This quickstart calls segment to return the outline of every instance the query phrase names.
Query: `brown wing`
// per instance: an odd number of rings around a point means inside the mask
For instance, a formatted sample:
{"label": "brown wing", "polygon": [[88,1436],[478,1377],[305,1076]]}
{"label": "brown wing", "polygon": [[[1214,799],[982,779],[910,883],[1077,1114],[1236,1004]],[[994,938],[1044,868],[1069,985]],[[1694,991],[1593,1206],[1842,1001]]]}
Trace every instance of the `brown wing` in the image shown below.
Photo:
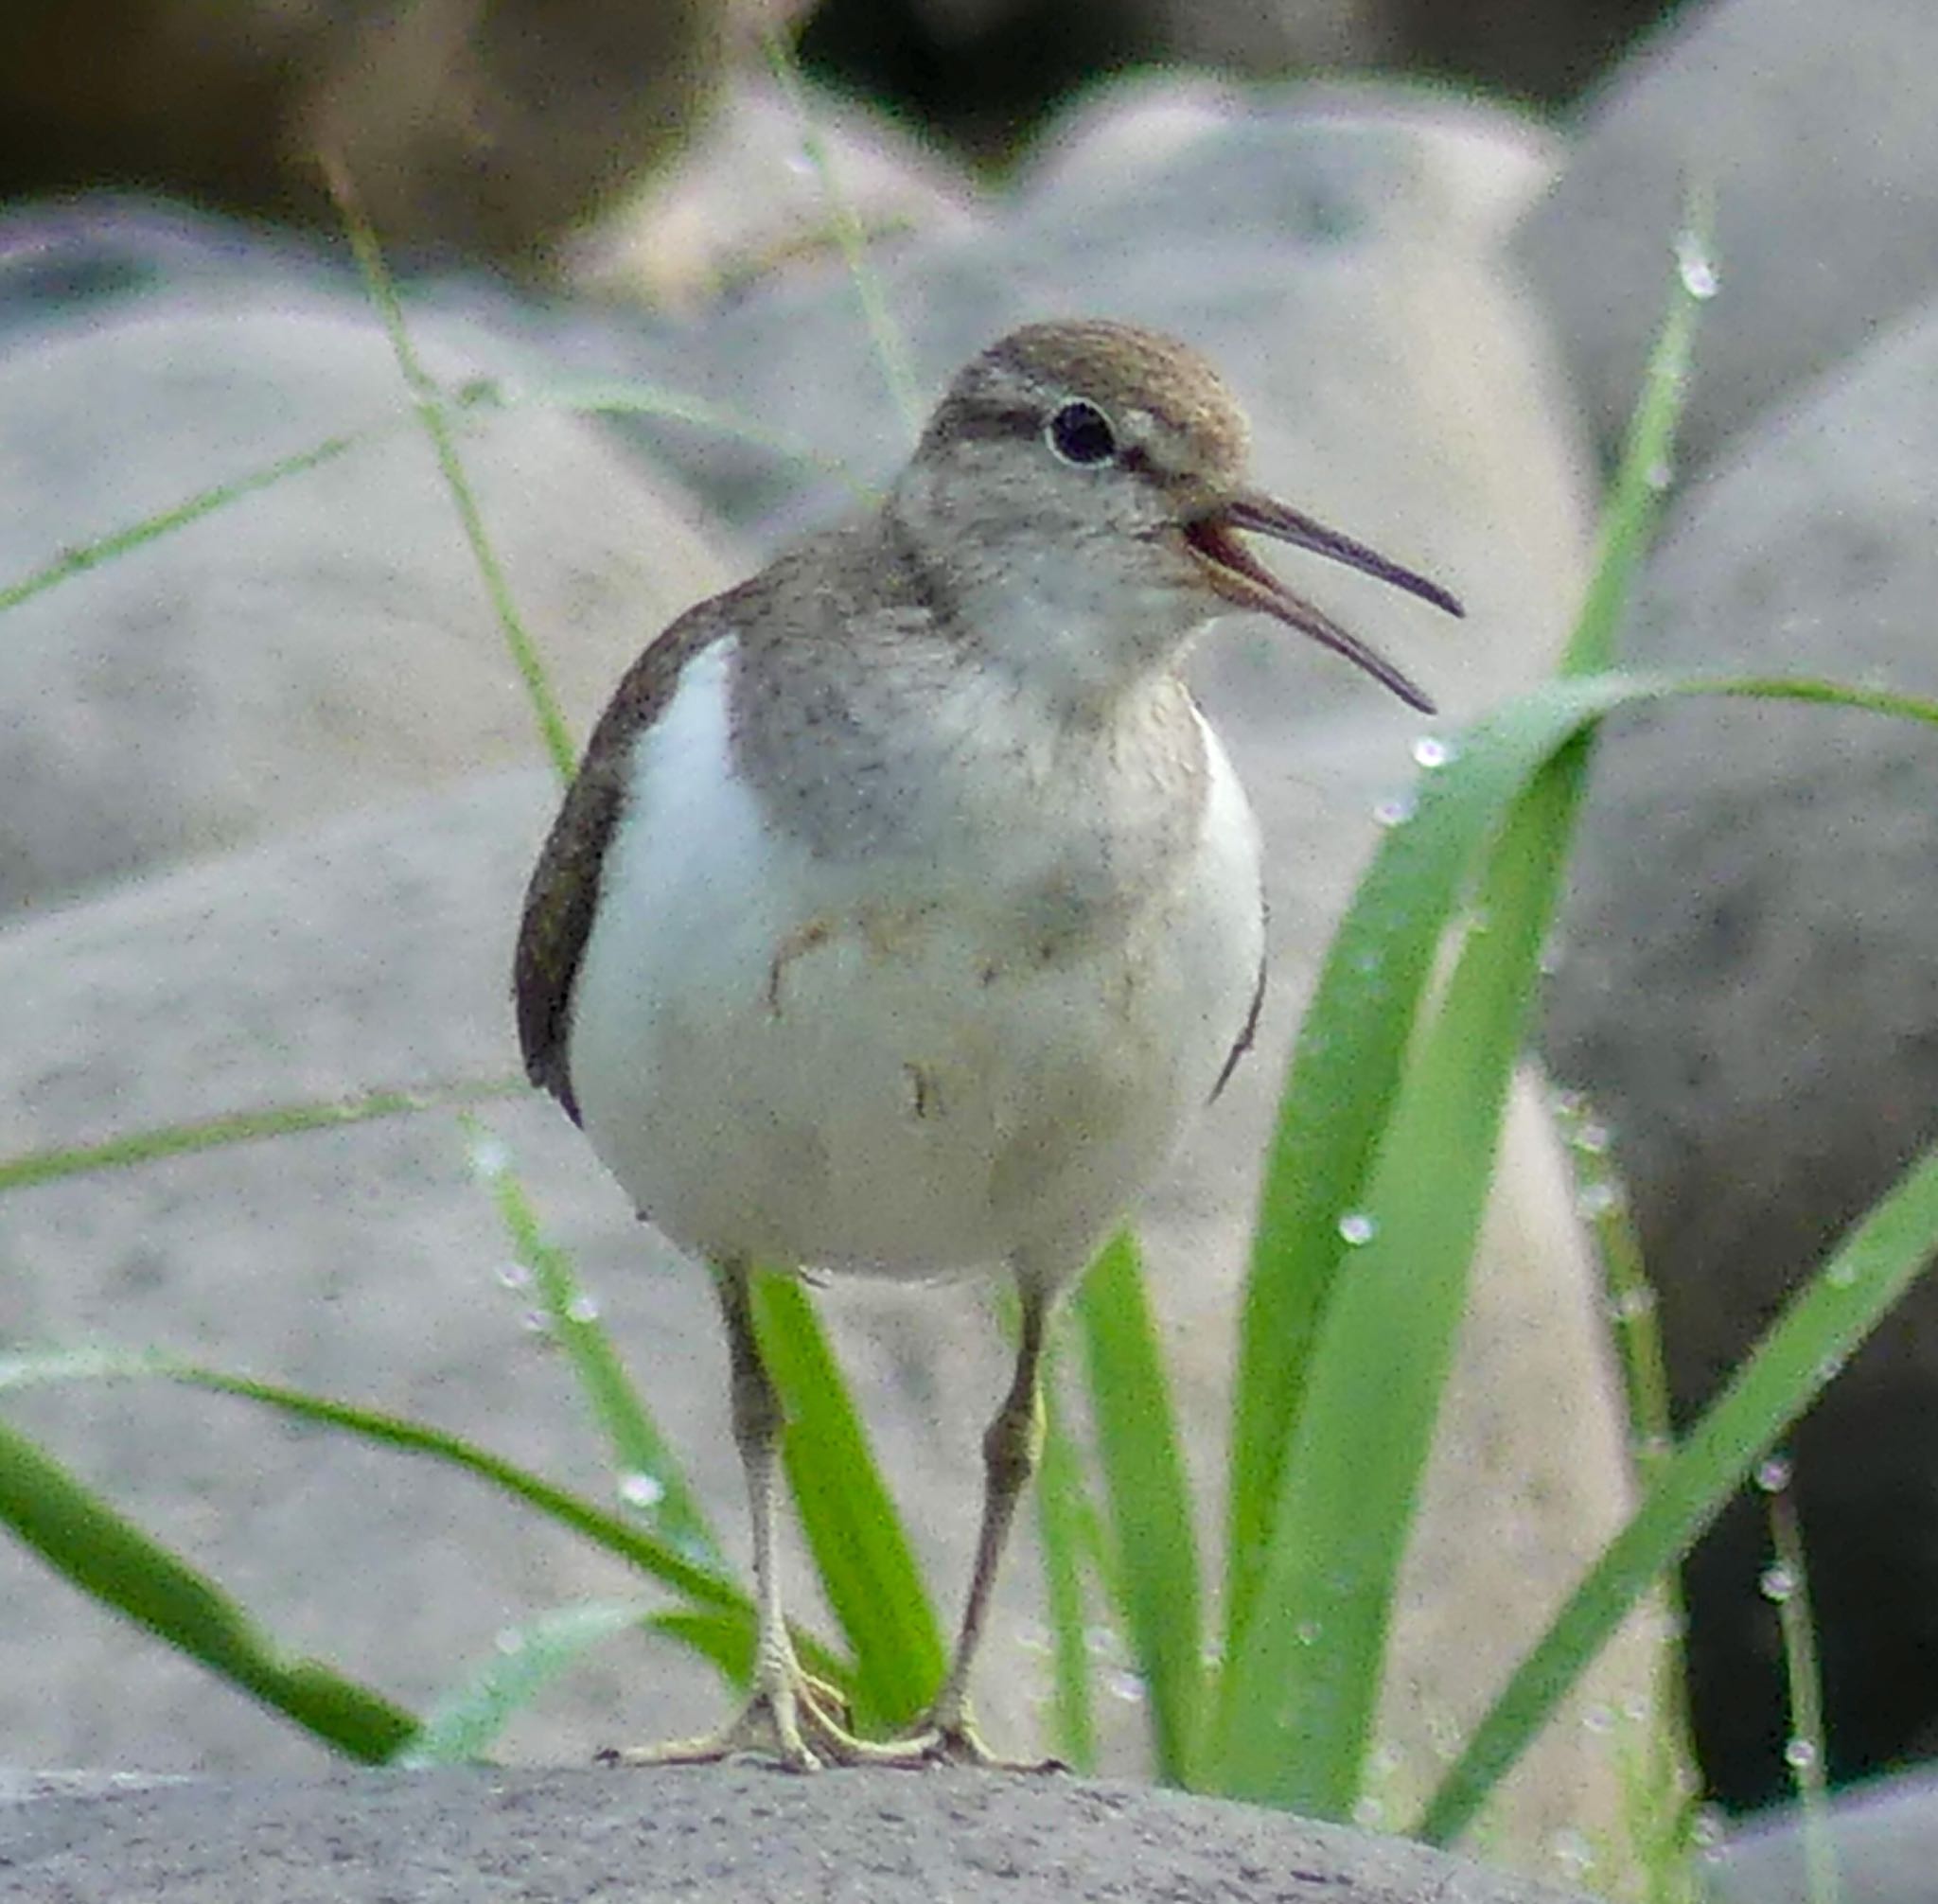
{"label": "brown wing", "polygon": [[575,1123],[581,1119],[568,1067],[573,988],[595,911],[607,849],[625,808],[633,741],[662,714],[688,661],[731,628],[723,597],[701,604],[670,626],[632,664],[599,720],[529,882],[515,958],[513,987],[521,1051],[529,1079],[554,1095]]}

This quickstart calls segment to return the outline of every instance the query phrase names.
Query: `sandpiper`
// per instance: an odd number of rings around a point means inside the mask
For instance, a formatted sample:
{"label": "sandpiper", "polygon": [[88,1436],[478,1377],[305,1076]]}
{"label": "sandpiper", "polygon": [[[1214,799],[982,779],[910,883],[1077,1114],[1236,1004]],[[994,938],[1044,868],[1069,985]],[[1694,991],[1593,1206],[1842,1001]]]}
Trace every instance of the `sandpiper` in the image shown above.
{"label": "sandpiper", "polygon": [[[786,1765],[989,1759],[970,1718],[969,1677],[1009,1528],[1040,1440],[1039,1368],[1049,1309],[1228,1077],[1251,1040],[1264,983],[1260,833],[1233,769],[1178,672],[1197,631],[1235,609],[1268,614],[1351,660],[1419,710],[1431,704],[1401,674],[1280,582],[1238,538],[1251,531],[1346,563],[1457,614],[1446,591],[1248,485],[1244,415],[1211,369],[1183,344],[1117,323],[1032,324],[987,348],[957,375],[879,508],[790,548],[752,579],[686,612],[643,651],[602,715],[530,882],[516,959],[518,1025],[529,1076],[558,1098],[643,1216],[713,1271],[730,1343],[733,1428],[750,1495],[758,1629],[751,1699],[716,1737],[637,1755],[685,1760],[755,1750]],[[984,1437],[986,1488],[979,1543],[952,1664],[924,1725],[906,1740],[859,1740],[827,1690],[802,1673],[784,1625],[774,1544],[782,1411],[754,1338],[749,1284],[757,1264],[928,1278],[980,1269],[1014,1276],[1022,1305],[1014,1380]]]}

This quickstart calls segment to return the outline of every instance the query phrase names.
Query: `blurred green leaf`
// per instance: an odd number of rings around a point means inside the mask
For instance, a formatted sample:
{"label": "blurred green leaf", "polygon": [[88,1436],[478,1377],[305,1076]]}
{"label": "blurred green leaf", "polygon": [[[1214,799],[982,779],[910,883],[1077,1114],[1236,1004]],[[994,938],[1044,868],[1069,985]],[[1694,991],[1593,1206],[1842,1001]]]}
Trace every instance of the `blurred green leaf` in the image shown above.
{"label": "blurred green leaf", "polygon": [[1845,1239],[1792,1301],[1672,1455],[1630,1521],[1609,1545],[1544,1635],[1517,1668],[1419,1819],[1414,1834],[1434,1843],[1456,1838],[1550,1712],[1652,1582],[1686,1551],[1753,1469],[1938,1253],[1938,1147],[1925,1154]]}
{"label": "blurred green leaf", "polygon": [[574,1378],[606,1438],[622,1501],[677,1548],[718,1574],[727,1572],[715,1536],[684,1474],[625,1368],[598,1313],[580,1286],[567,1254],[546,1239],[522,1184],[501,1143],[474,1119],[467,1119],[474,1172],[491,1193],[519,1263],[530,1277],[553,1339],[563,1349]]}
{"label": "blurred green leaf", "polygon": [[181,1652],[348,1756],[369,1763],[388,1762],[414,1737],[418,1723],[405,1709],[315,1661],[290,1658],[274,1646],[233,1601],[207,1578],[106,1504],[28,1438],[0,1422],[0,1518],[44,1560],[95,1599],[154,1632]]}
{"label": "blurred green leaf", "polygon": [[622,1631],[641,1627],[649,1616],[649,1609],[625,1604],[589,1603],[550,1611],[503,1630],[495,1654],[435,1704],[396,1762],[412,1769],[483,1761],[507,1722],[585,1653]]}

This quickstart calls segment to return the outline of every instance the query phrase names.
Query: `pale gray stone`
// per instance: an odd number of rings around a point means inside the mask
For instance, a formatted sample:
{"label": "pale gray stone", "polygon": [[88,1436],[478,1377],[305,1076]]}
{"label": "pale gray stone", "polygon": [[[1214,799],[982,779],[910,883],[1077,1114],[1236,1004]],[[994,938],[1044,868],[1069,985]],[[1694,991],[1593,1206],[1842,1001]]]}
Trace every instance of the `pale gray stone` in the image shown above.
{"label": "pale gray stone", "polygon": [[[1700,701],[1625,724],[1601,746],[1549,1022],[1548,1049],[1563,1080],[1585,1085],[1613,1124],[1664,1313],[1678,1401],[1685,1412],[1710,1394],[1788,1294],[1938,1130],[1938,740],[1928,726],[1792,704]],[[1938,314],[1924,313],[1752,432],[1674,510],[1623,643],[1636,666],[1804,676],[1937,695]],[[1938,1747],[1938,1701],[1927,1667],[1938,1636],[1938,1474],[1931,1432],[1938,1294],[1926,1280],[1796,1431],[1796,1476],[1824,1665],[1834,1764],[1846,1774]],[[1760,1508],[1743,1507],[1691,1567],[1698,1713],[1712,1774],[1735,1803],[1774,1795],[1788,1783],[1777,1754],[1786,1727],[1774,1613],[1754,1591],[1768,1542]]]}
{"label": "pale gray stone", "polygon": [[[0,623],[0,911],[51,902],[149,864],[207,852],[493,765],[538,758],[538,731],[474,557],[376,315],[354,299],[285,293],[277,300],[177,296],[169,307],[20,340],[0,363],[0,587],[20,581],[74,549],[334,438],[366,432],[345,454],[234,502],[14,607]],[[651,632],[729,575],[689,502],[577,418],[528,406],[475,415],[459,430],[460,454],[512,593],[579,732],[618,670]],[[523,356],[481,330],[430,320],[417,340],[432,371],[450,381],[519,369]]]}
{"label": "pale gray stone", "polygon": [[1708,1874],[1716,1904],[1817,1904],[1825,1894],[1820,1881],[1813,1892],[1812,1860],[1827,1852],[1837,1889],[1829,1893],[1863,1904],[1925,1904],[1931,1895],[1933,1863],[1938,1863],[1938,1787],[1928,1765],[1837,1793],[1825,1807],[1818,1847],[1813,1854],[1809,1825],[1795,1805],[1748,1820],[1720,1849]]}
{"label": "pale gray stone", "polygon": [[1617,442],[1639,389],[1646,356],[1668,297],[1672,242],[1691,191],[1712,195],[1720,296],[1705,320],[1683,442],[1685,467],[1699,470],[1736,433],[1931,295],[1938,283],[1938,120],[1917,78],[1938,66],[1938,13],[1924,0],[1719,0],[1681,8],[1668,26],[1645,40],[1593,98],[1564,177],[1528,220],[1523,251],[1548,300],[1604,444]]}

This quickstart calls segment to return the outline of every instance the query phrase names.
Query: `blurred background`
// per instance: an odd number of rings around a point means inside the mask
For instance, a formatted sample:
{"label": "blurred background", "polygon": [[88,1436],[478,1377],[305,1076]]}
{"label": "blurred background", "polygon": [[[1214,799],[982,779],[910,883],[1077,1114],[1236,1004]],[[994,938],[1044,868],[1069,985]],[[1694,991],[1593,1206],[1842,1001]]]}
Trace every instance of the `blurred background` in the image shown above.
{"label": "blurred background", "polygon": [[[1712,193],[1723,291],[1707,321],[1665,526],[1625,639],[1637,661],[1833,675],[1938,692],[1938,121],[1922,78],[1938,69],[1938,7],[1902,0],[9,0],[0,42],[0,584],[194,488],[293,450],[394,392],[320,164],[335,159],[405,280],[432,355],[462,373],[556,367],[696,394],[875,474],[904,440],[839,260],[848,215],[880,268],[922,392],[1006,324],[1057,308],[1118,311],[1202,340],[1250,397],[1268,475],[1461,591],[1468,632],[1402,657],[1461,715],[1541,677],[1573,612],[1605,468],[1637,386],[1689,184]],[[169,879],[261,881],[232,857],[533,757],[529,725],[460,551],[432,574],[447,504],[388,474],[186,534],[10,615],[0,642],[0,956],[25,973],[0,1049],[0,1151],[371,1082],[354,1054],[401,970],[437,976],[378,1044],[386,1066],[447,1011],[449,921],[405,944],[415,907],[344,888],[323,938],[378,941],[382,977],[290,978],[332,1033],[298,1063],[224,1002],[181,1093],[112,1055],[198,1021],[193,1002],[161,1013],[160,906],[204,961],[217,901]],[[1784,710],[1688,710],[1641,723],[1603,749],[1542,1031],[1549,1067],[1605,1123],[1658,1287],[1679,1419],[1690,1419],[1825,1249],[1938,1130],[1938,779],[1925,740]],[[584,431],[547,417],[486,484],[538,619],[584,639],[558,659],[573,718],[665,617],[847,499],[799,455],[645,418]],[[1833,1776],[1854,1782],[1938,1754],[1938,1302],[1921,1289],[1799,1428],[1791,1452],[1824,1661]],[[161,1243],[165,1222],[216,1206],[191,1184],[149,1203],[16,1198],[1,1216],[0,1336],[175,1338],[274,1306],[238,1227],[224,1284],[214,1245]],[[1290,689],[1238,643],[1205,662],[1287,864],[1286,969],[1307,970],[1372,829],[1297,831],[1317,789],[1373,811],[1401,732],[1301,675]],[[1687,1569],[1696,1730],[1710,1789],[1742,1811],[1787,1795],[1788,1722],[1761,1506],[1746,1500]],[[45,1731],[30,1692],[0,1718],[48,1761],[255,1763],[258,1737],[174,1683],[88,1703],[100,1633],[68,1631],[76,1719]],[[436,1338],[495,1427],[497,1348],[445,1335],[459,1302],[426,1273],[421,1311],[383,1281],[342,1366],[367,1372]],[[431,1256],[469,1220],[424,1202],[425,1160],[353,1152],[343,1181],[411,1190],[380,1242],[316,1243],[332,1263],[358,1261],[407,1224]],[[1235,1259],[1250,1180],[1220,1154],[1179,1235]],[[499,972],[487,961],[432,1074],[503,1035]],[[557,1195],[616,1261],[631,1235],[561,1149]],[[220,1533],[245,1464],[212,1462],[171,1506]],[[94,1414],[100,1471],[150,1474],[150,1431]],[[266,1366],[322,1351],[291,1310],[261,1323]],[[306,1604],[300,1537],[283,1571],[252,1554],[265,1605]],[[493,1528],[467,1533],[481,1630],[496,1616]],[[26,1686],[60,1611],[26,1622],[1,1685]],[[1489,1481],[1469,1499],[1448,1552],[1491,1543]],[[357,1205],[331,1177],[303,1220],[340,1225]],[[1222,1432],[1220,1365],[1194,1396],[1206,1436]],[[266,1167],[255,1195],[288,1226],[288,1188]],[[1625,1481],[1605,1475],[1571,1488],[1618,1512]],[[1441,1639],[1486,1619],[1498,1586],[1466,1601]],[[796,48],[804,94],[771,61],[776,37]],[[260,946],[218,977],[274,966]]]}

